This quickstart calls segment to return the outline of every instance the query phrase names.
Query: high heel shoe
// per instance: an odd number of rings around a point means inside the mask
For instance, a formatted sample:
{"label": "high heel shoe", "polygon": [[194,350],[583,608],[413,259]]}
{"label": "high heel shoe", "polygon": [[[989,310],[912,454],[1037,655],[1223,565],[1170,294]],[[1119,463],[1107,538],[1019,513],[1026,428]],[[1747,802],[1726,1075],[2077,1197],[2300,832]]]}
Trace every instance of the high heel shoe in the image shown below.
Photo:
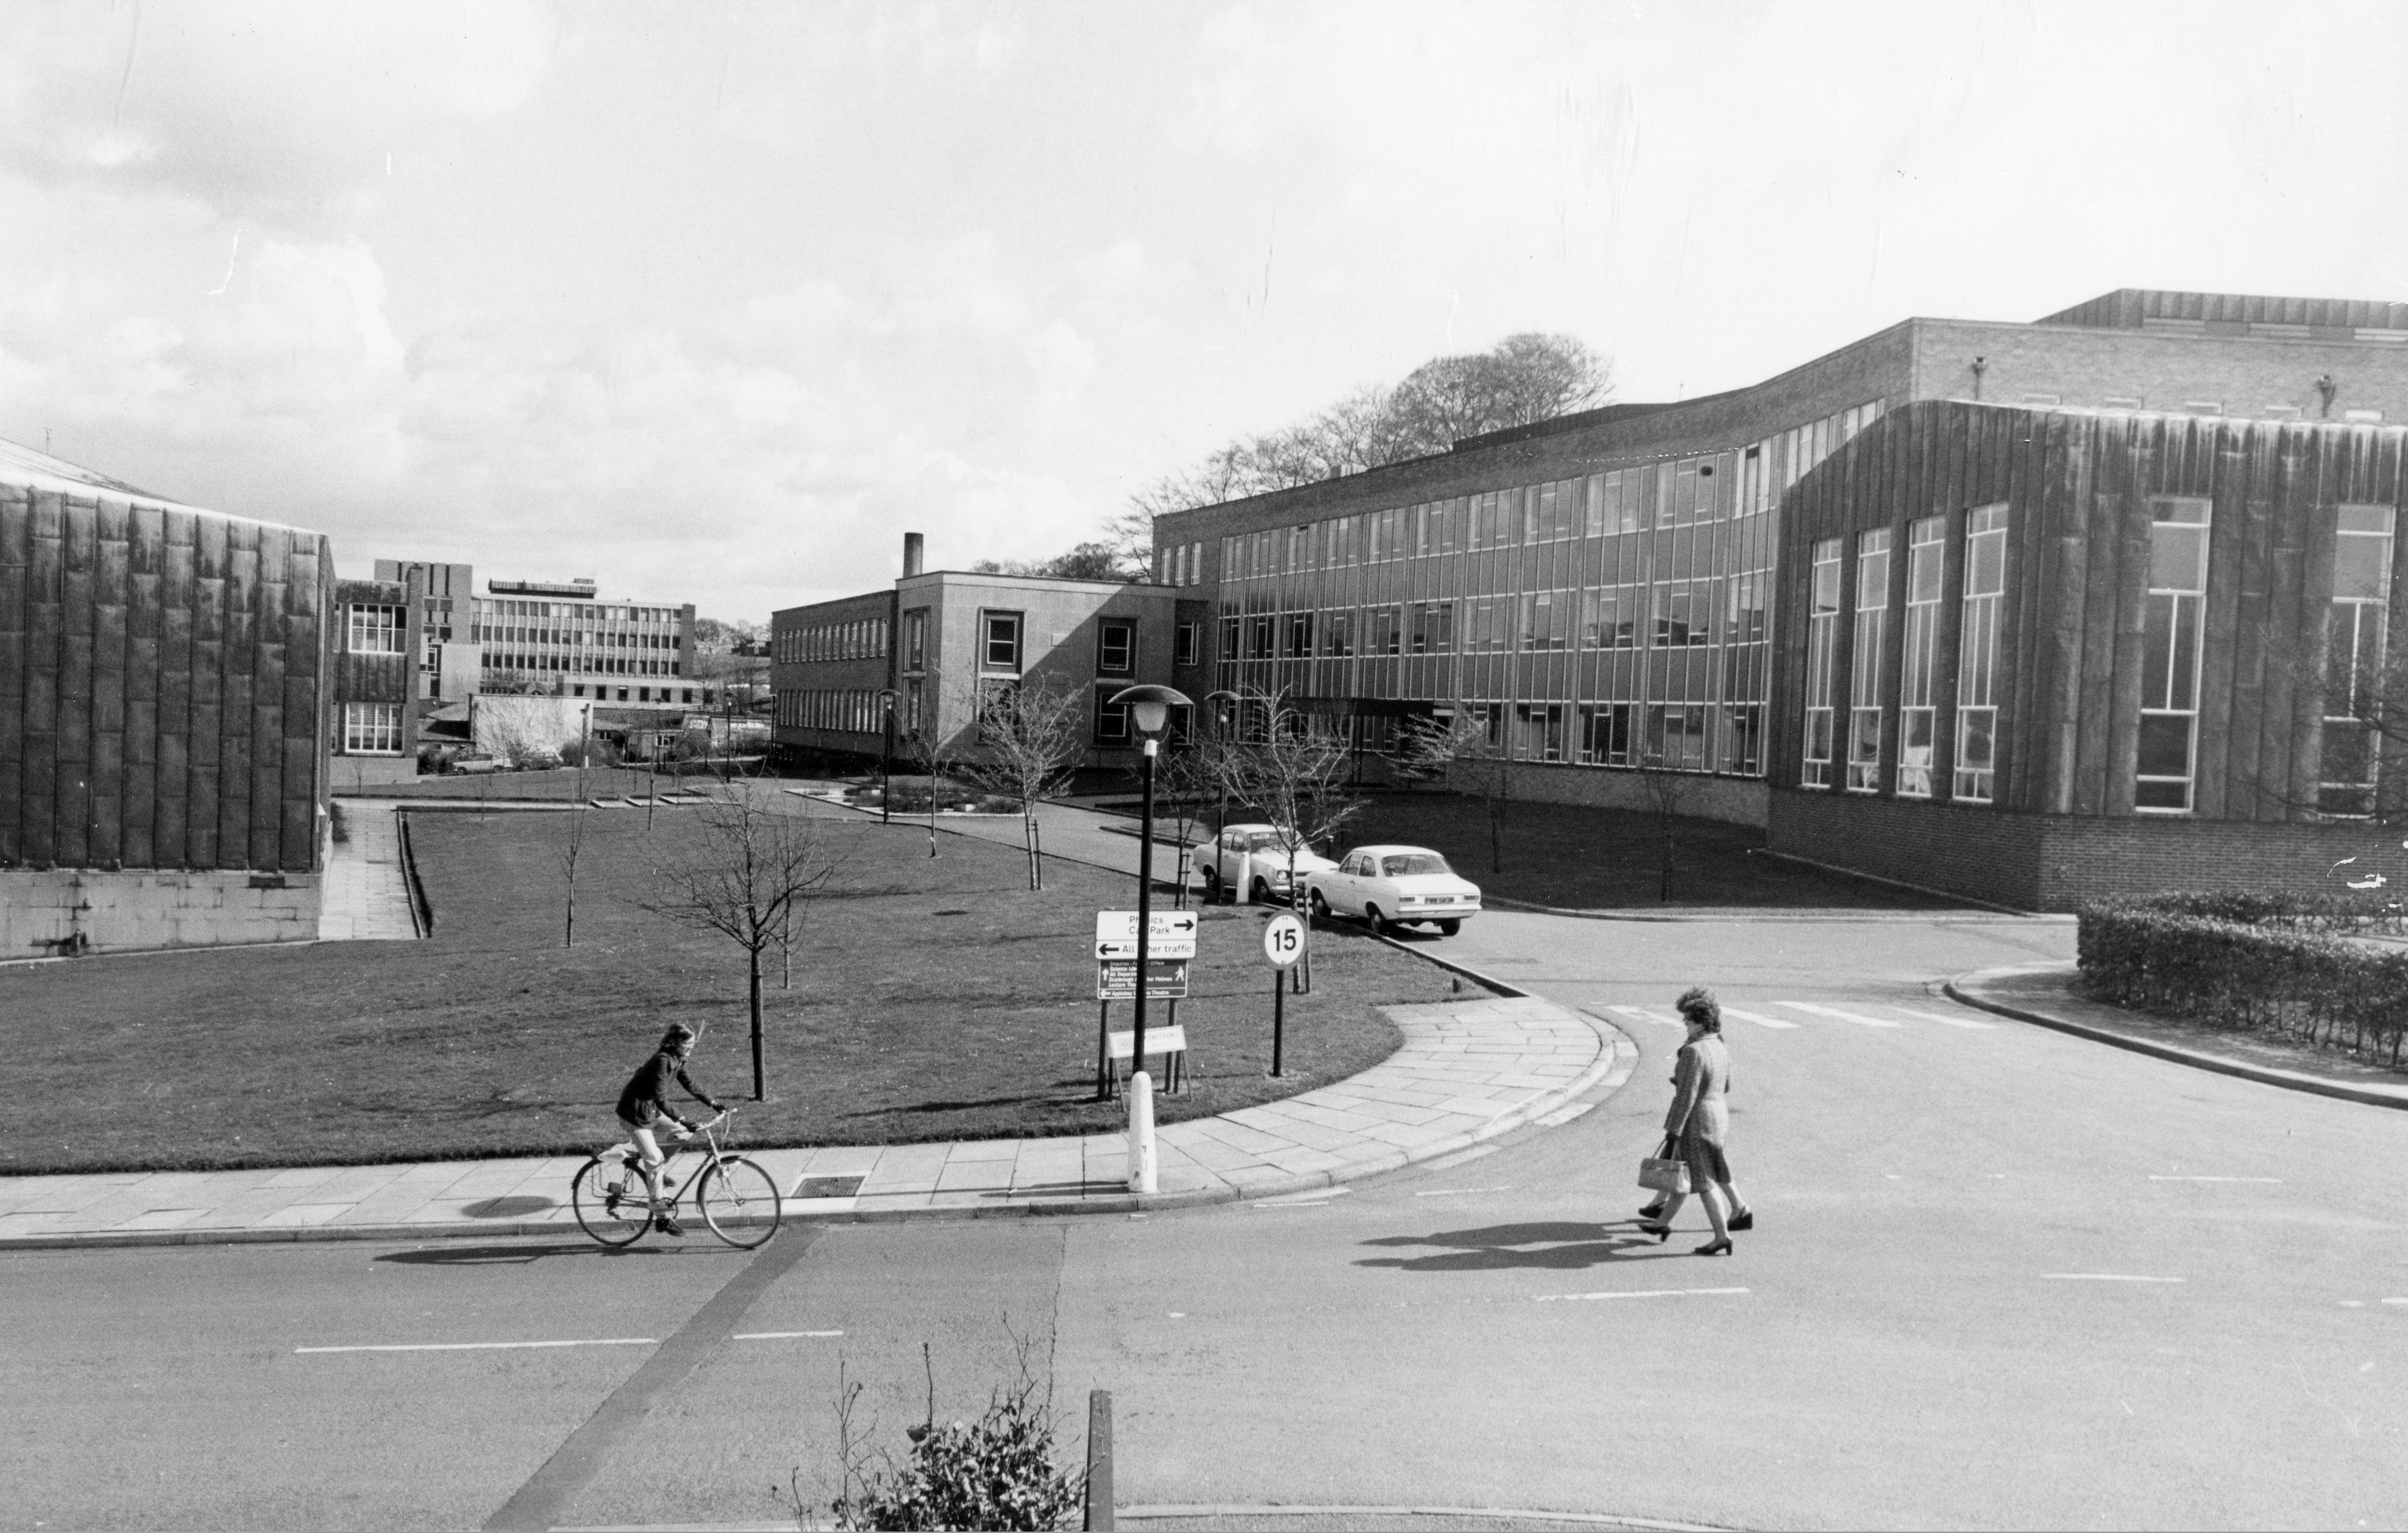
{"label": "high heel shoe", "polygon": [[1668,1239],[1671,1227],[1668,1225],[1639,1221],[1636,1227],[1643,1234],[1654,1236],[1659,1244]]}
{"label": "high heel shoe", "polygon": [[1665,1204],[1659,1199],[1641,1208],[1638,1212],[1639,1218],[1642,1220],[1653,1221],[1659,1219],[1664,1210]]}
{"label": "high heel shoe", "polygon": [[1725,1255],[1733,1254],[1734,1244],[1730,1238],[1725,1237],[1695,1249],[1695,1254],[1703,1256]]}

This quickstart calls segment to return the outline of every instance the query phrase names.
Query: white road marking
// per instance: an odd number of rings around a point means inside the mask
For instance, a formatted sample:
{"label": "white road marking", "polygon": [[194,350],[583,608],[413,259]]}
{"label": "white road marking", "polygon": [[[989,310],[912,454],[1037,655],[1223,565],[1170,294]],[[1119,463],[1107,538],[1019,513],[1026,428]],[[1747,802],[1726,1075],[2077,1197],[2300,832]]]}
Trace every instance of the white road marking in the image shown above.
{"label": "white road marking", "polygon": [[1470,1188],[1426,1190],[1414,1192],[1416,1196],[1453,1196],[1493,1192],[1510,1190],[1512,1184],[1500,1184],[1496,1186]]}
{"label": "white road marking", "polygon": [[1781,1001],[1772,1003],[1812,1013],[1877,1028],[1896,1028],[1902,1024],[1893,1020],[1872,1017],[1860,1013],[1813,1003],[1791,1001]]}
{"label": "white road marking", "polygon": [[1253,1204],[1256,1208],[1325,1206],[1331,1198],[1349,1195],[1352,1190],[1344,1187],[1336,1187],[1304,1194],[1293,1195],[1287,1197],[1265,1200]]}
{"label": "white road marking", "polygon": [[738,1340],[753,1340],[804,1339],[822,1339],[841,1337],[846,1333],[840,1330],[813,1330],[756,1333],[737,1333],[732,1339]]}
{"label": "white road marking", "polygon": [[1641,1007],[1616,1005],[1607,1008],[1616,1013],[1641,1022],[1680,1029],[1685,1025],[1677,1019],[1661,1015]]}
{"label": "white road marking", "polygon": [[1721,1010],[1724,1015],[1772,1029],[1797,1029],[1800,1024],[1787,1020],[1724,1004]]}
{"label": "white road marking", "polygon": [[2045,1280],[2059,1281],[2091,1281],[2156,1283],[2182,1283],[2187,1280],[2178,1277],[2091,1273],[2051,1273],[2042,1275]]}
{"label": "white road marking", "polygon": [[2152,1174],[2147,1179],[2156,1182],[2228,1182],[2280,1184],[2283,1179],[2268,1177],[2254,1177],[2202,1175],[2165,1175]]}
{"label": "white road marking", "polygon": [[1909,1016],[1936,1023],[1944,1025],[1972,1030],[1989,1030],[1998,1024],[1989,1022],[1939,1012],[1899,1007],[1896,1009]]}
{"label": "white road marking", "polygon": [[2408,1297],[2393,1297],[2385,1298],[2381,1301],[2386,1305],[2394,1306],[2408,1306]]}
{"label": "white road marking", "polygon": [[1256,1210],[1268,1209],[1300,1209],[1328,1207],[1328,1201],[1325,1199],[1314,1201],[1287,1201],[1258,1203],[1253,1205]]}
{"label": "white road marking", "polygon": [[1602,1300],[1647,1297],[1729,1295],[1743,1295],[1750,1291],[1744,1287],[1718,1287],[1711,1288],[1642,1291],[1605,1291],[1534,1296],[1534,1300],[1538,1302]]}
{"label": "white road marking", "polygon": [[398,1353],[547,1349],[601,1346],[659,1345],[657,1339],[640,1338],[454,1343],[354,1345],[295,1348],[295,1354],[317,1354],[360,1353]]}

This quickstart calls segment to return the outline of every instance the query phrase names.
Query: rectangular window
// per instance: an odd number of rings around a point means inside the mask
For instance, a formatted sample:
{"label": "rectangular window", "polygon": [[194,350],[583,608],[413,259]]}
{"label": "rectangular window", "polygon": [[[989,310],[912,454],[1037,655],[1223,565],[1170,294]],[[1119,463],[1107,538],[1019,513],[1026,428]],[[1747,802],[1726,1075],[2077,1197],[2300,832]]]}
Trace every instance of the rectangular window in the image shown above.
{"label": "rectangular window", "polygon": [[347,753],[400,754],[403,749],[401,736],[403,705],[398,703],[351,702],[345,704],[344,724],[344,749]]}
{"label": "rectangular window", "polygon": [[1646,765],[1664,768],[1701,772],[1707,770],[1707,706],[1703,704],[1650,705],[1646,711]]}
{"label": "rectangular window", "polygon": [[1727,582],[1727,644],[1762,643],[1767,638],[1766,581],[1762,571],[1738,575]]}
{"label": "rectangular window", "polygon": [[1130,676],[1135,671],[1136,623],[1128,619],[1098,619],[1096,669],[1099,676]]}
{"label": "rectangular window", "polygon": [[925,670],[926,609],[913,609],[904,614],[904,670],[916,672]]}
{"label": "rectangular window", "polygon": [[1095,693],[1095,715],[1094,742],[1100,747],[1125,747],[1133,738],[1128,704],[1112,704],[1110,699],[1120,689],[1116,687],[1098,687]]}
{"label": "rectangular window", "polygon": [[1932,516],[1914,521],[1909,527],[1904,645],[1900,683],[1899,739],[1896,791],[1900,796],[1931,797],[1936,735],[1936,678],[1945,525],[1945,517]]}
{"label": "rectangular window", "polygon": [[1982,507],[1968,513],[1959,661],[1953,797],[1960,801],[1988,803],[1995,797],[1996,728],[2000,662],[2000,627],[2003,604],[2007,509],[2003,504]]}
{"label": "rectangular window", "polygon": [[1023,617],[1022,613],[983,610],[981,615],[982,642],[982,664],[985,670],[1017,673],[1022,667],[1022,643]]}
{"label": "rectangular window", "polygon": [[1396,606],[1390,605],[1370,609],[1366,614],[1365,653],[1375,655],[1392,655],[1399,652],[1401,646],[1401,609]]}
{"label": "rectangular window", "polygon": [[2151,554],[2143,627],[2143,666],[2135,803],[2140,812],[2188,813],[2194,807],[2198,685],[2212,509],[2206,498],[2161,496],[2152,499]]}
{"label": "rectangular window", "polygon": [[1837,629],[1839,624],[1842,581],[1842,540],[1833,537],[1813,544],[1810,599],[1804,736],[1800,780],[1801,787],[1827,788],[1832,785]]}
{"label": "rectangular window", "polygon": [[2381,739],[2377,729],[2394,542],[2394,509],[2378,505],[2342,505],[2338,510],[2332,599],[2329,611],[2318,809],[2329,816],[2361,817],[2373,815]]}
{"label": "rectangular window", "polygon": [[1349,657],[1354,652],[1353,631],[1354,615],[1350,611],[1340,610],[1327,613],[1322,629],[1320,652],[1325,657]]}
{"label": "rectangular window", "polygon": [[1241,619],[1237,616],[1224,616],[1221,621],[1221,647],[1218,658],[1226,662],[1234,662],[1241,657]]}
{"label": "rectangular window", "polygon": [[1705,646],[1711,638],[1707,583],[1684,581],[1656,586],[1653,593],[1655,607],[1655,643],[1659,647]]}
{"label": "rectangular window", "polygon": [[1877,793],[1880,747],[1881,660],[1885,634],[1887,573],[1892,537],[1889,529],[1873,529],[1858,535],[1856,610],[1855,621],[1847,788],[1853,792]]}
{"label": "rectangular window", "polygon": [[1273,659],[1276,653],[1276,619],[1270,614],[1255,614],[1251,618],[1249,638],[1248,658]]}
{"label": "rectangular window", "polygon": [[1560,704],[1523,704],[1516,707],[1517,738],[1514,754],[1521,759],[1551,762],[1563,760],[1565,707]]}
{"label": "rectangular window", "polygon": [[1453,653],[1455,647],[1454,622],[1454,604],[1450,602],[1413,603],[1410,610],[1412,653]]}
{"label": "rectangular window", "polygon": [[1762,741],[1764,708],[1762,704],[1727,704],[1722,709],[1724,723],[1722,772],[1742,776],[1761,776],[1763,769]]}
{"label": "rectangular window", "polygon": [[1283,652],[1288,658],[1308,657],[1313,652],[1314,632],[1314,613],[1290,613],[1285,623],[1286,641]]}
{"label": "rectangular window", "polygon": [[1626,703],[1584,705],[1581,706],[1581,761],[1586,765],[1628,766],[1631,762],[1631,705]]}
{"label": "rectangular window", "polygon": [[347,648],[352,653],[405,653],[403,609],[388,605],[352,604],[349,609]]}
{"label": "rectangular window", "polygon": [[1557,650],[1565,648],[1570,627],[1571,602],[1569,594],[1549,592],[1526,593],[1523,599],[1520,642],[1524,650]]}
{"label": "rectangular window", "polygon": [[1200,664],[1200,645],[1201,624],[1194,621],[1176,624],[1174,664],[1181,666],[1193,666]]}

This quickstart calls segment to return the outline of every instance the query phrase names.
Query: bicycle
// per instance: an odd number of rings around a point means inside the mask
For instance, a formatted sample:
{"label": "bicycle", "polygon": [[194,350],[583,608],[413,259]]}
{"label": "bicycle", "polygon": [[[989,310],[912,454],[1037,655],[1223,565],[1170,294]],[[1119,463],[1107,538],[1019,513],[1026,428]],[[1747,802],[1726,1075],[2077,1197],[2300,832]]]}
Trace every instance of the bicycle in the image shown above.
{"label": "bicycle", "polygon": [[[681,1198],[690,1190],[695,1209],[720,1240],[741,1249],[755,1249],[773,1238],[782,1223],[782,1199],[772,1176],[757,1163],[730,1151],[719,1127],[732,1115],[724,1110],[696,1128],[708,1146],[703,1163],[681,1185],[670,1178],[669,1167],[687,1147],[683,1139],[668,1147],[658,1173],[662,1189],[662,1213],[673,1214]],[[641,1155],[632,1141],[624,1141],[594,1154],[572,1177],[572,1206],[580,1227],[598,1243],[615,1248],[631,1245],[652,1226],[654,1216],[643,1177]]]}

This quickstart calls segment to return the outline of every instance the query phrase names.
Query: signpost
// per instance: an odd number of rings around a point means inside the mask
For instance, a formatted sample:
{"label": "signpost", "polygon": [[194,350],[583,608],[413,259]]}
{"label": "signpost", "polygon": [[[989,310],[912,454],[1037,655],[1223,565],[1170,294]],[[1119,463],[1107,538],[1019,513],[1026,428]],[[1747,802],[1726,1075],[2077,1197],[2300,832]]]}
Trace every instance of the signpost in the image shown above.
{"label": "signpost", "polygon": [[[1139,943],[1140,912],[1133,910],[1098,910],[1096,919],[1095,953],[1097,964],[1096,996],[1099,1002],[1097,1099],[1108,1099],[1113,1088],[1110,1062],[1109,1008],[1112,1001],[1140,1001],[1136,980],[1140,952],[1144,954],[1146,981],[1142,998],[1176,1001],[1188,996],[1188,967],[1196,955],[1198,912],[1192,910],[1147,911],[1145,943]],[[1133,1061],[1133,1069],[1142,1069],[1142,1058]]]}
{"label": "signpost", "polygon": [[1275,1079],[1283,1075],[1283,1006],[1285,972],[1303,954],[1305,944],[1303,924],[1294,913],[1283,912],[1273,916],[1265,927],[1262,945],[1273,970],[1274,1021],[1274,1044],[1271,1074]]}

